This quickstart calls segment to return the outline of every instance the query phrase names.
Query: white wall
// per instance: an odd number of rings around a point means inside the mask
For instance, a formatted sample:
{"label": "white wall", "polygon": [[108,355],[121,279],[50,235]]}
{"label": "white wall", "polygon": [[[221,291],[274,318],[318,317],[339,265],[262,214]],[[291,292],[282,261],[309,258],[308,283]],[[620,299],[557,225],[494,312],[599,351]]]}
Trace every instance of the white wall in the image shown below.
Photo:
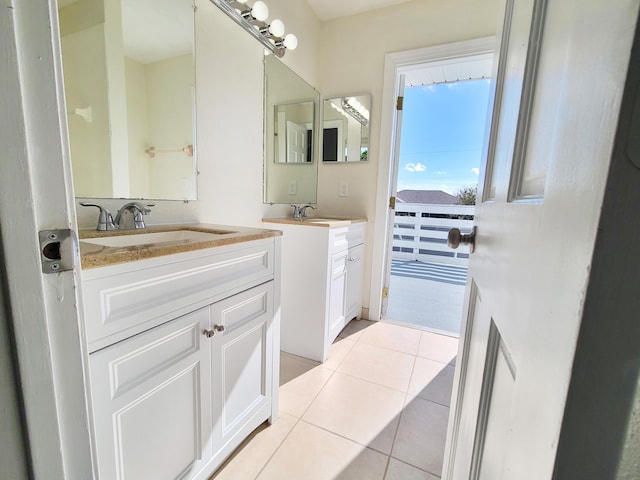
{"label": "white wall", "polygon": [[[263,47],[208,0],[197,0],[198,10],[196,18],[196,77],[199,184],[199,214],[201,221],[228,224],[259,225],[262,217],[289,214],[289,205],[263,206]],[[319,24],[304,2],[299,2],[301,8],[291,8],[291,2],[273,0],[268,2],[272,18],[282,18],[289,32],[294,32],[299,39],[299,48],[286,54],[283,60],[310,84],[316,84],[316,38]]]}
{"label": "white wall", "polygon": [[[497,27],[498,0],[417,0],[374,11],[365,14],[338,19],[322,24],[319,56],[320,90],[324,98],[351,94],[372,93],[370,143],[368,162],[319,165],[318,208],[324,215],[364,216],[369,219],[365,273],[365,277],[370,279],[378,169],[384,58],[384,54],[486,36],[494,35]],[[339,187],[342,182],[348,183],[349,197],[339,197]],[[365,281],[364,307],[369,308],[369,286]]]}

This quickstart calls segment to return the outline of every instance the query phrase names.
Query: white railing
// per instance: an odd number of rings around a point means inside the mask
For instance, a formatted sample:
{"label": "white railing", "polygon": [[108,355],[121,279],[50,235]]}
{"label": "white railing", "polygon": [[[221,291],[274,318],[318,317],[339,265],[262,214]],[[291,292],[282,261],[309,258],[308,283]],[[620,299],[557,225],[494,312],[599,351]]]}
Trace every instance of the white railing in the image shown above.
{"label": "white railing", "polygon": [[447,246],[447,235],[450,228],[458,227],[464,234],[472,231],[475,206],[459,205],[443,205],[396,203],[393,237],[393,247],[392,258],[396,259],[462,265],[468,264],[469,248],[466,246],[461,246],[455,250]]}

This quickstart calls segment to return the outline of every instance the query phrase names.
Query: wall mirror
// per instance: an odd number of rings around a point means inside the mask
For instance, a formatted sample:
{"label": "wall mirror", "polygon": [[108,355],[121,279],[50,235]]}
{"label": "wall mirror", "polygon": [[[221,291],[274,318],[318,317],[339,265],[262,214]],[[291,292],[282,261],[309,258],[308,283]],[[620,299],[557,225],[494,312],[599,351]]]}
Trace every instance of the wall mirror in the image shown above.
{"label": "wall mirror", "polygon": [[264,172],[265,177],[264,202],[272,204],[315,203],[317,196],[317,169],[318,135],[313,133],[318,125],[320,94],[273,55],[266,55],[264,59],[265,77],[264,135],[265,133]]}
{"label": "wall mirror", "polygon": [[371,98],[370,94],[363,94],[325,99],[323,107],[323,129],[322,140],[323,162],[333,163],[367,161],[368,157],[369,142]]}
{"label": "wall mirror", "polygon": [[159,0],[58,0],[65,90],[75,195],[79,197],[193,200],[197,198],[195,128],[194,10],[191,1]]}

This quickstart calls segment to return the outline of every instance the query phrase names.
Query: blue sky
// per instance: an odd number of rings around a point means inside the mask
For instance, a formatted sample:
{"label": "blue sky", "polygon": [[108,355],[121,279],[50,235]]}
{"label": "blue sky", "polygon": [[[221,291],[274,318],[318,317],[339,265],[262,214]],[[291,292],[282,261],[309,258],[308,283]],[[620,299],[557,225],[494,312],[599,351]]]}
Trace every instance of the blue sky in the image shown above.
{"label": "blue sky", "polygon": [[456,193],[463,187],[477,185],[485,122],[485,118],[489,89],[489,79],[448,84],[405,88],[397,191],[409,189],[428,190],[442,190],[452,194]]}

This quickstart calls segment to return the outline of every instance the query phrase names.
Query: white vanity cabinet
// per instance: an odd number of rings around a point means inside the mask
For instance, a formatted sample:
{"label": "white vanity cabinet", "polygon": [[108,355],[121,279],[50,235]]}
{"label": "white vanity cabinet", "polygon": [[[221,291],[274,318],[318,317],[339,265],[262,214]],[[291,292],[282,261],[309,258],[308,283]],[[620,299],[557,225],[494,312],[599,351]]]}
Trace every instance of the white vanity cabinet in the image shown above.
{"label": "white vanity cabinet", "polygon": [[277,402],[279,358],[279,265],[280,237],[200,250],[83,271],[84,307],[90,351],[89,360],[92,404],[99,479],[206,479],[259,424],[277,417]]}
{"label": "white vanity cabinet", "polygon": [[[360,317],[362,308],[363,265],[365,244],[366,221],[329,220],[325,222],[306,219],[300,222],[286,221],[276,227],[283,231],[281,329],[281,347],[283,351],[322,362],[326,361],[329,348],[337,336],[350,320]],[[277,223],[279,219],[264,219],[268,224]]]}

